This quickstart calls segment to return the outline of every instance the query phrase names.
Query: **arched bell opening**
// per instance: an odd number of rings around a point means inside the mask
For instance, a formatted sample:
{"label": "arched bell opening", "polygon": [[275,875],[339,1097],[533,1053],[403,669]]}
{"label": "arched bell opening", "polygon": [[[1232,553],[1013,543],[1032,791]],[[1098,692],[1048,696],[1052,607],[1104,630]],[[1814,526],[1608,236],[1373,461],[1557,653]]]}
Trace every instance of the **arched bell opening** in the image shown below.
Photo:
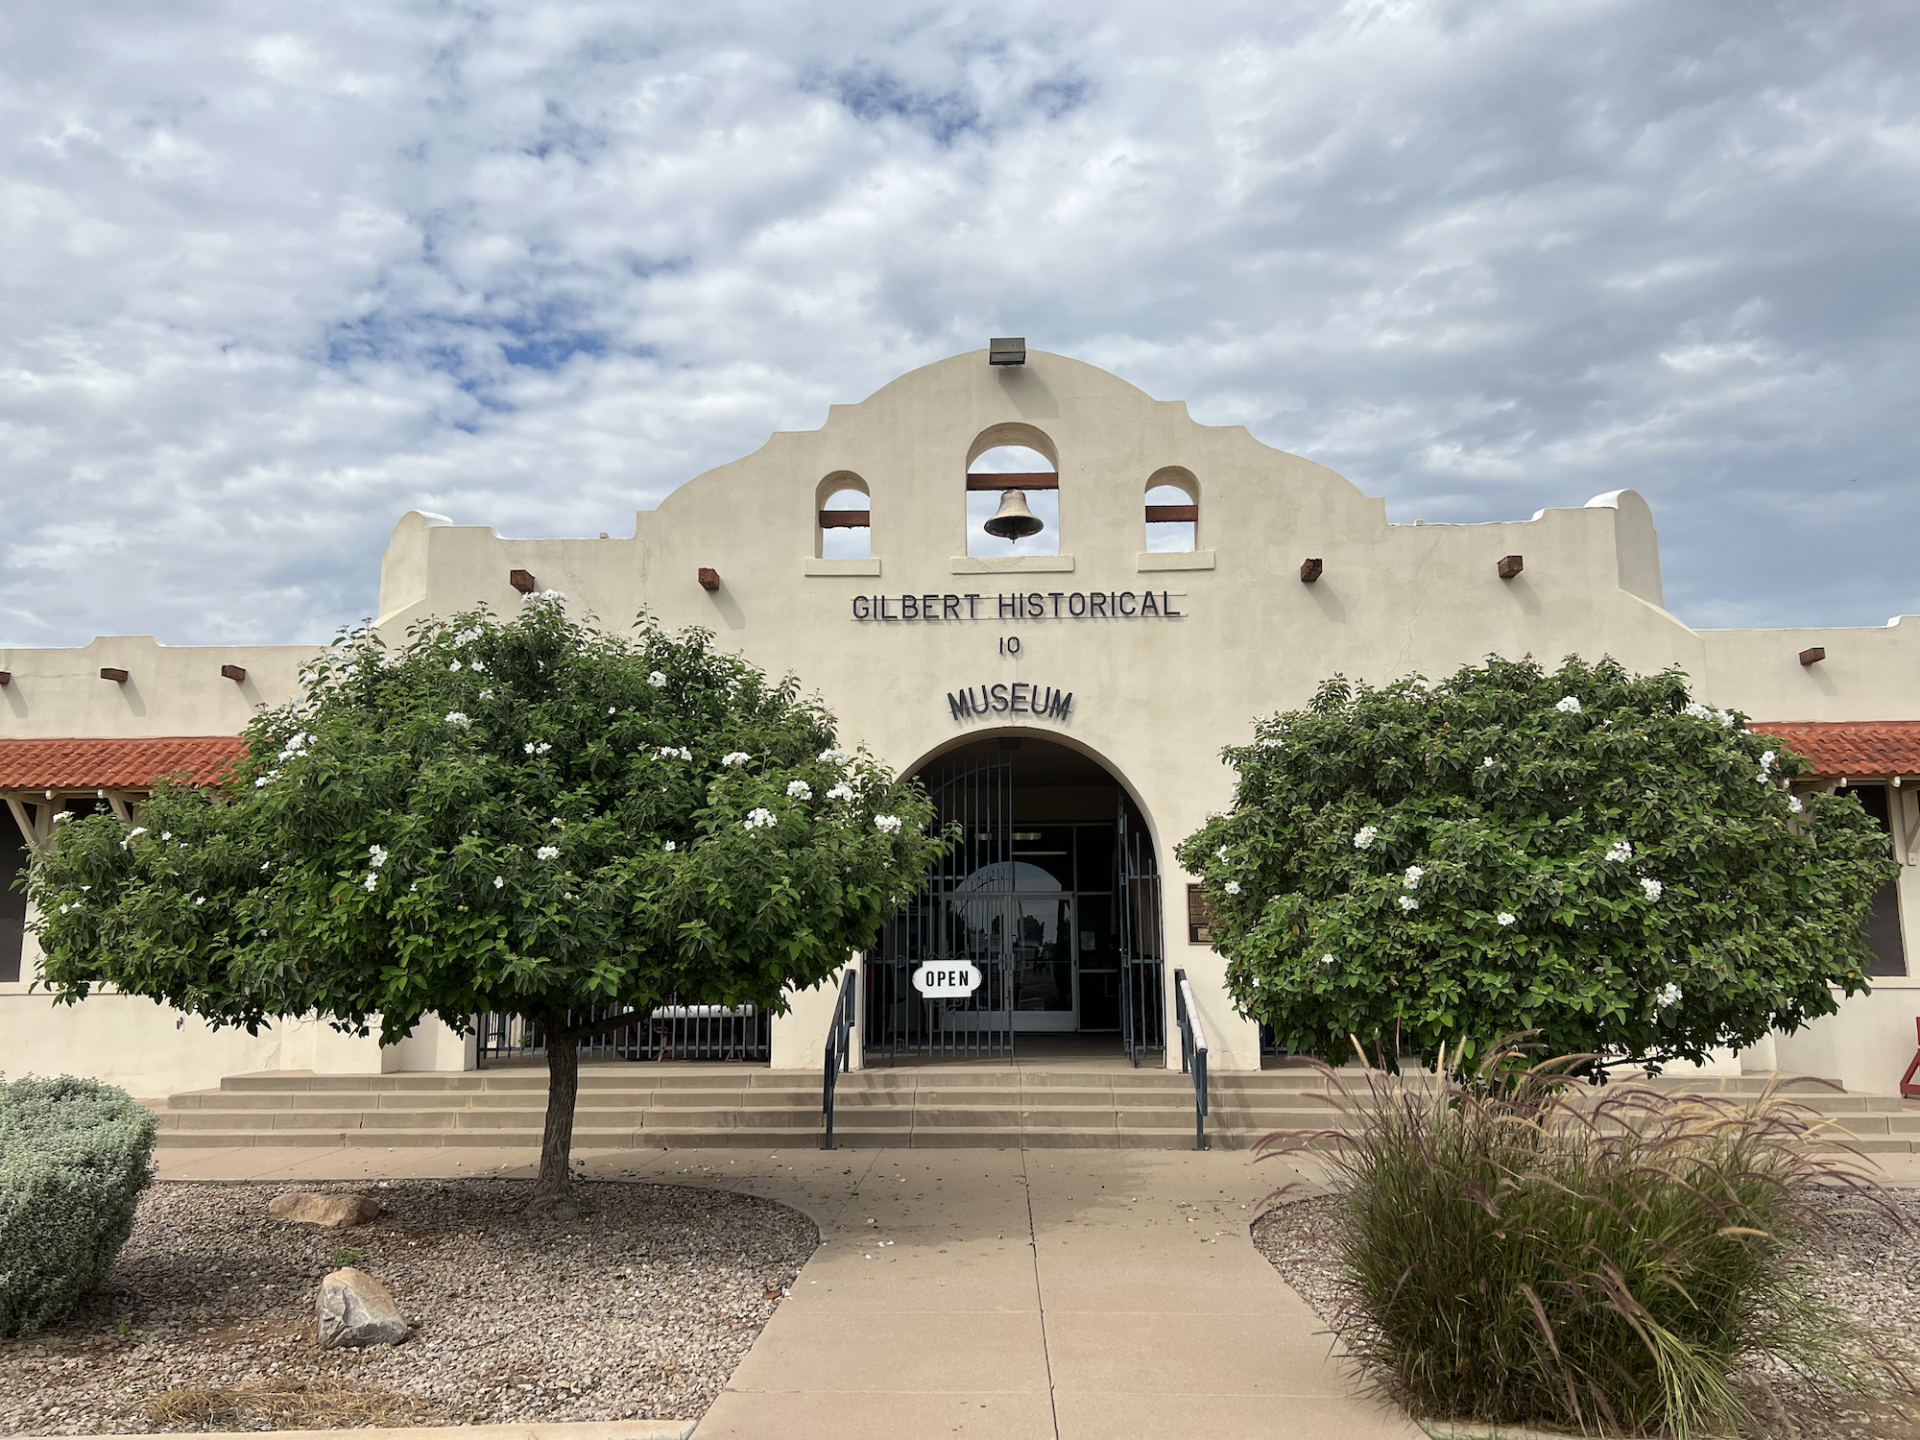
{"label": "arched bell opening", "polygon": [[[960,739],[924,760],[913,771],[935,802],[938,825],[955,843],[918,894],[891,917],[864,961],[868,1064],[923,1059],[1104,1056],[1135,1064],[1164,1050],[1165,928],[1155,844],[1146,813],[1118,774],[1094,754],[1048,733],[1010,730]],[[927,978],[957,975],[973,987],[964,993],[928,993]]]}
{"label": "arched bell opening", "polygon": [[1056,555],[1061,553],[1058,460],[1052,441],[1034,427],[1012,424],[991,427],[969,447],[966,480],[966,535],[968,556],[988,558],[1018,555]]}

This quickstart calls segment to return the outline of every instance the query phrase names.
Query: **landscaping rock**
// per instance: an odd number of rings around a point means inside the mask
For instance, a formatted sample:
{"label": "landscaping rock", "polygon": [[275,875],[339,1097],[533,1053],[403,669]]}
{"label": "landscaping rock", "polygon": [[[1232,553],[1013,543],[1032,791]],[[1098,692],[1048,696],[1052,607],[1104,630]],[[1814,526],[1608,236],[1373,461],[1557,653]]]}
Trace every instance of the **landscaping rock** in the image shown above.
{"label": "landscaping rock", "polygon": [[386,1287],[373,1277],[353,1267],[344,1267],[327,1274],[321,1282],[318,1300],[319,1343],[322,1349],[401,1343],[411,1330]]}
{"label": "landscaping rock", "polygon": [[370,1222],[381,1214],[379,1203],[366,1195],[347,1193],[289,1192],[275,1197],[270,1203],[268,1213],[271,1218],[318,1225],[329,1228],[344,1228]]}

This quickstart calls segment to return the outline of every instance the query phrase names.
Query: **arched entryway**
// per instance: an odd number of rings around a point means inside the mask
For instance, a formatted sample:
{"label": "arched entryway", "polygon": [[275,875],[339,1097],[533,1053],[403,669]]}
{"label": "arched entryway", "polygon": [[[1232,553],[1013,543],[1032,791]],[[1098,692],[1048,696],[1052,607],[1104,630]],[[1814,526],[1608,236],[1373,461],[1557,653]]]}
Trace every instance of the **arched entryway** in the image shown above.
{"label": "arched entryway", "polygon": [[[865,959],[865,1042],[870,1064],[912,1057],[1005,1059],[1017,1054],[1143,1056],[1164,1050],[1164,928],[1155,850],[1143,814],[1115,774],[1099,760],[1040,733],[1005,733],[967,741],[943,751],[916,771],[937,806],[939,828],[957,833],[957,843],[920,892],[891,918]],[[970,968],[979,983],[970,993],[929,998],[914,983],[923,966]]]}

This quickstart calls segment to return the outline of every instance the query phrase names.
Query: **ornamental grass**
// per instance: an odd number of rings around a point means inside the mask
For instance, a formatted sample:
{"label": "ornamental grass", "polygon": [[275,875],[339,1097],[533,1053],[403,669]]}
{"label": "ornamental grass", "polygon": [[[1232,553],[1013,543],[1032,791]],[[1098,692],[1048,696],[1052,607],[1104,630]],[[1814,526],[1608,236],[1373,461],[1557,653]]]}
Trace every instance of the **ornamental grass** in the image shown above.
{"label": "ornamental grass", "polygon": [[1543,1427],[1586,1434],[1715,1437],[1754,1433],[1753,1402],[1783,1370],[1857,1392],[1912,1385],[1860,1327],[1821,1301],[1799,1256],[1833,1221],[1835,1195],[1900,1219],[1857,1153],[1831,1140],[1821,1117],[1770,1088],[1759,1097],[1680,1095],[1629,1082],[1597,1088],[1573,1082],[1587,1058],[1531,1064],[1508,1045],[1468,1077],[1440,1066],[1437,1079],[1407,1082],[1371,1066],[1361,1087],[1326,1068],[1329,1095],[1348,1113],[1343,1128],[1267,1136],[1263,1156],[1322,1149],[1345,1201],[1338,1243],[1342,1295],[1332,1329],[1393,1399],[1422,1419]]}

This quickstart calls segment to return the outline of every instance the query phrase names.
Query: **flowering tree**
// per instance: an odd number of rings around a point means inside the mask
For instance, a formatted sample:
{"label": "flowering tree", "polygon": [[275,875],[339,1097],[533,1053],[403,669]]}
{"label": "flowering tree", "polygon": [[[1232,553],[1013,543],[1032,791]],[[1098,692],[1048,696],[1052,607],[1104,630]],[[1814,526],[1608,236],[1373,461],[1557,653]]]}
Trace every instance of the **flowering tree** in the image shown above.
{"label": "flowering tree", "polygon": [[1553,675],[1533,662],[1492,659],[1437,684],[1416,678],[1377,689],[1334,678],[1305,709],[1259,722],[1254,744],[1225,752],[1239,772],[1234,804],[1177,847],[1182,864],[1206,881],[1215,946],[1226,956],[1233,999],[1294,1050],[1339,1056],[1354,1037],[1471,1058],[1503,1035],[1533,1030],[1553,1054],[1604,1053],[1610,1061],[1701,1060],[1713,1046],[1743,1046],[1836,1010],[1835,986],[1850,995],[1866,988],[1863,924],[1874,890],[1893,873],[1885,838],[1852,797],[1793,797],[1786,782],[1806,764],[1729,713],[1691,702],[1683,674],[1632,677],[1615,663],[1569,660]]}
{"label": "flowering tree", "polygon": [[838,751],[830,711],[740,659],[715,652],[705,631],[670,636],[645,618],[632,636],[608,636],[568,617],[556,597],[539,596],[509,624],[480,612],[418,626],[399,652],[368,631],[348,637],[304,673],[305,697],[252,723],[247,754],[220,789],[159,788],[130,829],[109,815],[72,821],[30,874],[48,986],[69,1003],[103,983],[251,1031],[272,1018],[320,1014],[341,1029],[397,1042],[428,1014],[464,1031],[478,1011],[522,1014],[540,1026],[551,1073],[537,1204],[566,1199],[580,1040],[627,1024],[664,1000],[783,1009],[782,991],[819,982],[872,940],[886,913],[917,885],[936,852],[926,798],[867,758]]}

